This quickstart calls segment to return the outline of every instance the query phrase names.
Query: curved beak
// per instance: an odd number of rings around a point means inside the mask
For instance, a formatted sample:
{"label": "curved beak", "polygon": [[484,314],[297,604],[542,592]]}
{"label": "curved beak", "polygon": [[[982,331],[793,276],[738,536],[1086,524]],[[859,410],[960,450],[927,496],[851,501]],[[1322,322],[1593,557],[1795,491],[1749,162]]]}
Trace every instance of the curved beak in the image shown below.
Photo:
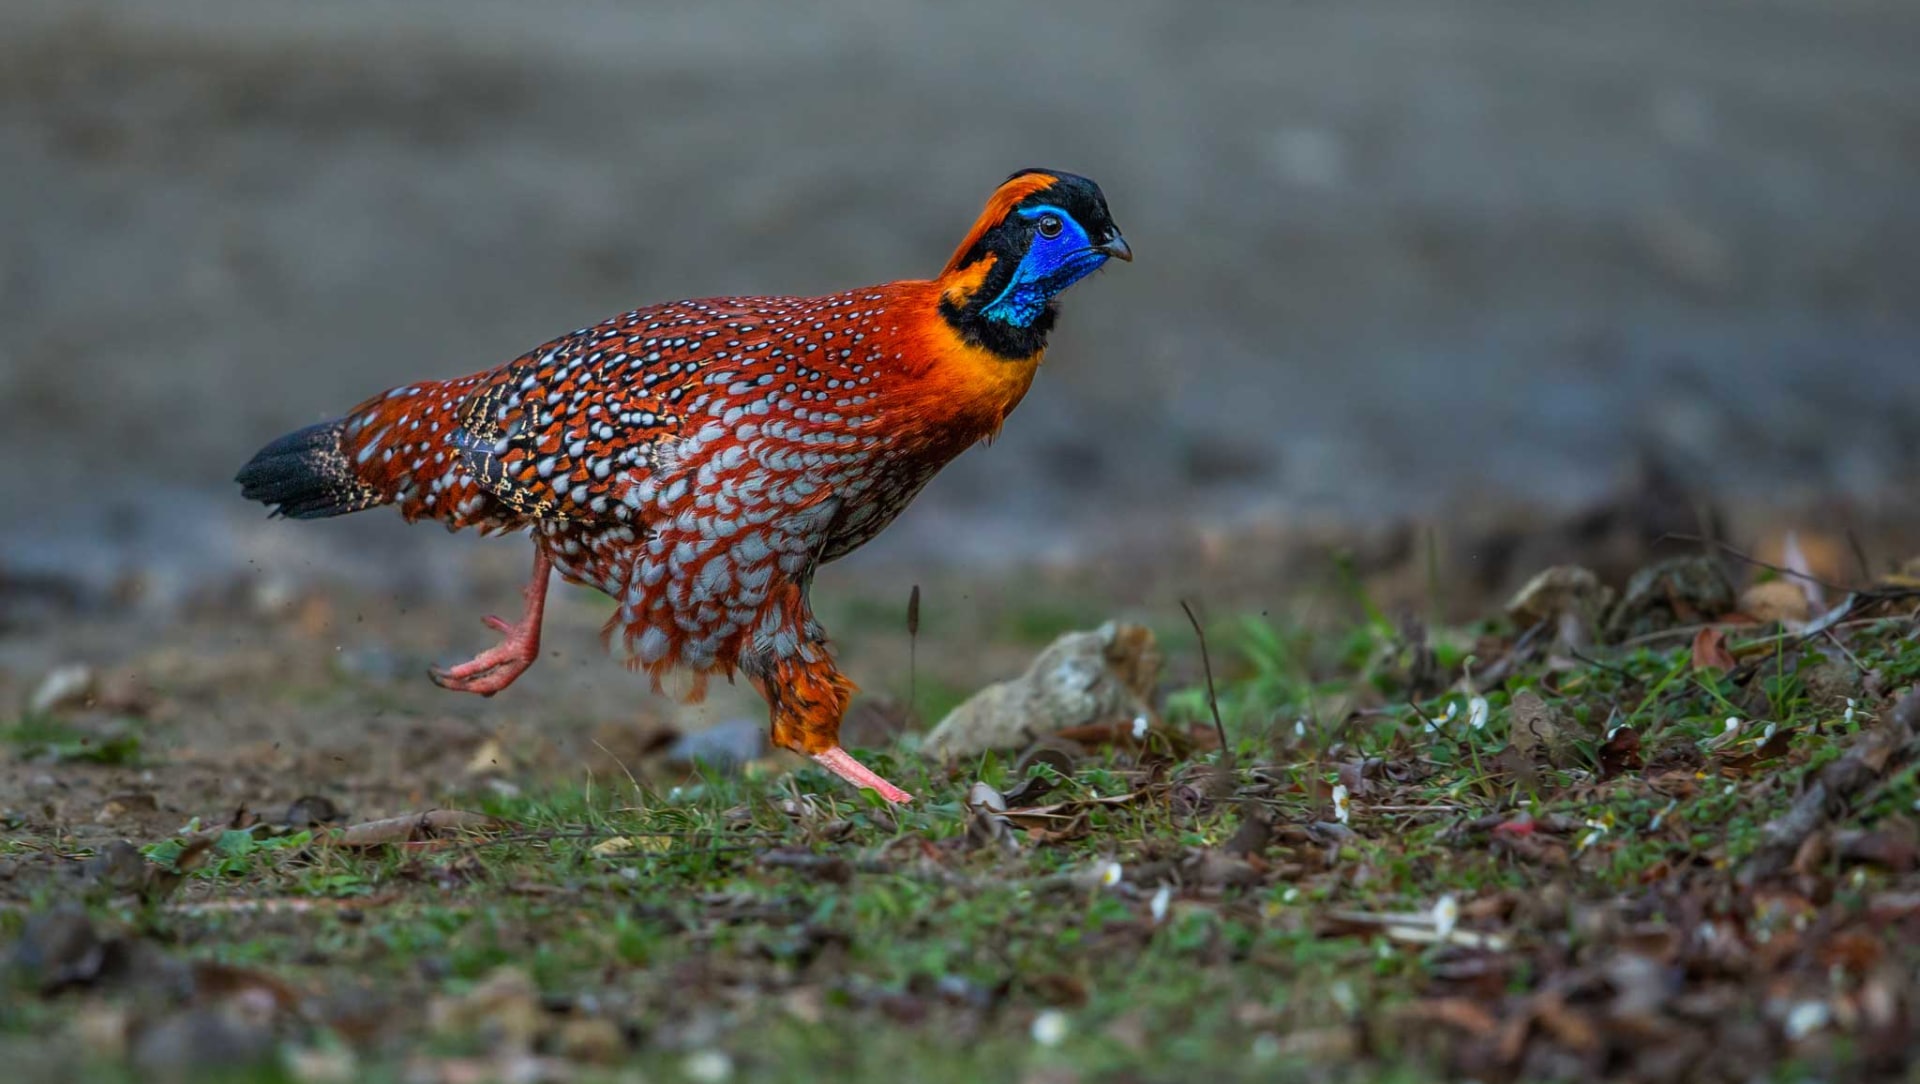
{"label": "curved beak", "polygon": [[1096,250],[1110,257],[1117,258],[1130,263],[1133,258],[1131,248],[1123,237],[1116,230],[1107,241],[1094,247]]}

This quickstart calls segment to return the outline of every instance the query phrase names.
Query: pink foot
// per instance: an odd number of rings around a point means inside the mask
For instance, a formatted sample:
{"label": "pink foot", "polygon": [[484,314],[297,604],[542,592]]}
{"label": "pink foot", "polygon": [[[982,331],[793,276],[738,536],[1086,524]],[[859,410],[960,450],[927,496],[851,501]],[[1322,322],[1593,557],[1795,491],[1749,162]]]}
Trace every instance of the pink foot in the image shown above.
{"label": "pink foot", "polygon": [[525,590],[526,607],[519,622],[510,624],[500,617],[489,615],[483,619],[485,624],[504,635],[503,641],[467,662],[450,668],[430,668],[429,675],[436,684],[446,689],[491,696],[508,687],[534,663],[539,653],[544,606],[551,564],[545,552],[536,545],[533,574]]}
{"label": "pink foot", "polygon": [[913,796],[890,783],[860,763],[842,748],[837,745],[813,756],[813,760],[858,788],[871,788],[887,801],[896,804],[903,804],[913,800]]}

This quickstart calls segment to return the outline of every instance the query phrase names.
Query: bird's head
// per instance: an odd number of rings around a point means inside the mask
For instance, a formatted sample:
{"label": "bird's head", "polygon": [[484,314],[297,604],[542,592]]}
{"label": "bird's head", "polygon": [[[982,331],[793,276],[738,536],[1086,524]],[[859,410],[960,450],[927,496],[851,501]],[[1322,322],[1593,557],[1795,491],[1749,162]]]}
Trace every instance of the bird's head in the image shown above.
{"label": "bird's head", "polygon": [[1091,179],[1060,171],[1029,169],[1015,173],[1000,185],[942,273],[942,315],[966,337],[1005,357],[1028,358],[1042,348],[1055,319],[1057,295],[1113,258],[1131,261],[1132,252],[1112,220],[1103,193]]}

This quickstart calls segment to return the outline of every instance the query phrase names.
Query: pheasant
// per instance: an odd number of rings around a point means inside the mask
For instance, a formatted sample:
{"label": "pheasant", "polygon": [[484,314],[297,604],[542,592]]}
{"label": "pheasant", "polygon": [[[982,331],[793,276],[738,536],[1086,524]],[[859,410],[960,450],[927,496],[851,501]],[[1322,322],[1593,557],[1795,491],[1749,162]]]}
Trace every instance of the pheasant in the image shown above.
{"label": "pheasant", "polygon": [[464,664],[430,672],[441,687],[490,696],[508,687],[537,658],[550,573],[603,591],[619,603],[603,634],[660,688],[670,670],[693,673],[688,699],[699,699],[710,676],[745,675],[770,706],[772,741],[897,804],[912,799],[841,748],[838,729],[855,687],[839,670],[808,600],[814,571],[872,539],[904,509],[937,472],[969,446],[993,438],[1035,378],[1063,291],[1112,259],[1132,256],[1094,182],[1066,172],[1029,169],[1002,182],[936,279],[900,281],[818,297],[720,297],[641,307],[546,343],[501,366],[457,379],[406,384],[366,400],[343,417],[289,433],[262,448],[236,475],[244,496],[290,519],[322,518],[393,504],[408,521],[431,517],[452,529],[528,532],[535,546],[520,619],[485,618],[503,640]]}

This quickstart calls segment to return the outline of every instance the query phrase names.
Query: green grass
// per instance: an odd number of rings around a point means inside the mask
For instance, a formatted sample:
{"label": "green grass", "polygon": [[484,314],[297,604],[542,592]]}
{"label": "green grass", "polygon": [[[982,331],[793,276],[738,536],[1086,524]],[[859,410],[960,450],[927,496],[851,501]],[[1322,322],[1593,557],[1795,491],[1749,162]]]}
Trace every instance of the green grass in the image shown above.
{"label": "green grass", "polygon": [[[296,1044],[353,1047],[362,1080],[402,1080],[409,1058],[485,1055],[499,1040],[484,1027],[435,1026],[430,1004],[455,1002],[505,966],[526,972],[544,995],[536,1048],[556,1054],[568,1018],[604,1015],[635,1039],[619,1057],[656,1080],[685,1080],[690,1054],[724,1050],[738,1079],[863,1081],[1019,1079],[1070,1068],[1082,1080],[1428,1079],[1447,1071],[1449,1046],[1391,1021],[1455,983],[1459,952],[1386,941],[1327,924],[1334,911],[1425,911],[1440,897],[1509,902],[1510,917],[1478,922],[1518,943],[1492,997],[1525,995],[1555,959],[1598,935],[1575,915],[1631,900],[1657,914],[1672,883],[1728,888],[1772,819],[1867,720],[1829,692],[1858,682],[1850,662],[1782,637],[1749,682],[1693,671],[1686,649],[1641,648],[1570,667],[1531,666],[1487,693],[1487,724],[1474,730],[1466,694],[1415,689],[1412,650],[1386,622],[1367,614],[1332,632],[1252,620],[1214,630],[1220,699],[1232,745],[1230,787],[1209,794],[1207,779],[1226,762],[1210,751],[1173,761],[1104,749],[1075,767],[1046,803],[1138,794],[1129,804],[1083,804],[1084,834],[1041,844],[1016,832],[1013,848],[971,838],[963,797],[973,780],[1014,787],[1007,756],[945,770],[901,750],[865,758],[923,800],[891,811],[814,770],[695,780],[666,791],[567,782],[442,797],[513,823],[511,830],[424,847],[342,851],[303,831],[228,830],[169,900],[90,899],[94,920],[182,957],[267,972],[321,999],[289,1032]],[[1512,697],[1531,688],[1581,732],[1564,763],[1514,766],[1508,750]],[[0,1004],[0,1050],[62,1040],[80,998],[42,999],[17,989]],[[1892,620],[1851,634],[1853,658],[1885,675],[1920,675],[1920,644]],[[1844,824],[1864,828],[1900,822],[1917,808],[1916,767],[1895,769]],[[1381,765],[1344,838],[1321,838],[1340,764],[1376,757]],[[1844,923],[1899,874],[1831,857],[1833,921]],[[1495,845],[1484,821],[1528,816],[1548,826],[1552,860]],[[1606,731],[1636,727],[1648,768],[1600,778]],[[1279,833],[1252,868],[1220,850],[1257,810]],[[1175,732],[1211,732],[1205,691],[1174,693],[1167,714]],[[195,903],[247,899],[327,902],[308,912],[193,910]],[[53,723],[10,727],[8,742],[48,752],[73,739]],[[1466,631],[1432,638],[1449,682],[1468,668]],[[1782,757],[1737,768],[1769,725],[1794,734]],[[1066,1014],[1057,1045],[1037,1043],[1030,1027],[1047,1010]],[[171,866],[185,837],[146,841],[149,862]],[[34,890],[31,910],[71,896],[52,879]],[[1729,714],[1753,723],[1737,740],[1716,747]],[[12,840],[6,854],[51,853],[53,842]],[[375,1008],[370,1032],[349,1021],[356,998]],[[27,911],[0,911],[0,933],[19,933]],[[1100,884],[1098,870],[1117,860],[1126,874],[1117,887]],[[1568,901],[1563,913],[1529,906],[1545,892]],[[1172,903],[1159,921],[1151,899],[1165,883]],[[1838,1046],[1813,1063],[1830,1072],[1846,1058]]]}
{"label": "green grass", "polygon": [[111,765],[129,765],[139,762],[142,740],[136,730],[137,724],[129,720],[117,720],[108,726],[95,729],[83,728],[54,718],[29,714],[11,724],[0,728],[0,743],[12,747],[21,759],[30,761],[81,762]]}

